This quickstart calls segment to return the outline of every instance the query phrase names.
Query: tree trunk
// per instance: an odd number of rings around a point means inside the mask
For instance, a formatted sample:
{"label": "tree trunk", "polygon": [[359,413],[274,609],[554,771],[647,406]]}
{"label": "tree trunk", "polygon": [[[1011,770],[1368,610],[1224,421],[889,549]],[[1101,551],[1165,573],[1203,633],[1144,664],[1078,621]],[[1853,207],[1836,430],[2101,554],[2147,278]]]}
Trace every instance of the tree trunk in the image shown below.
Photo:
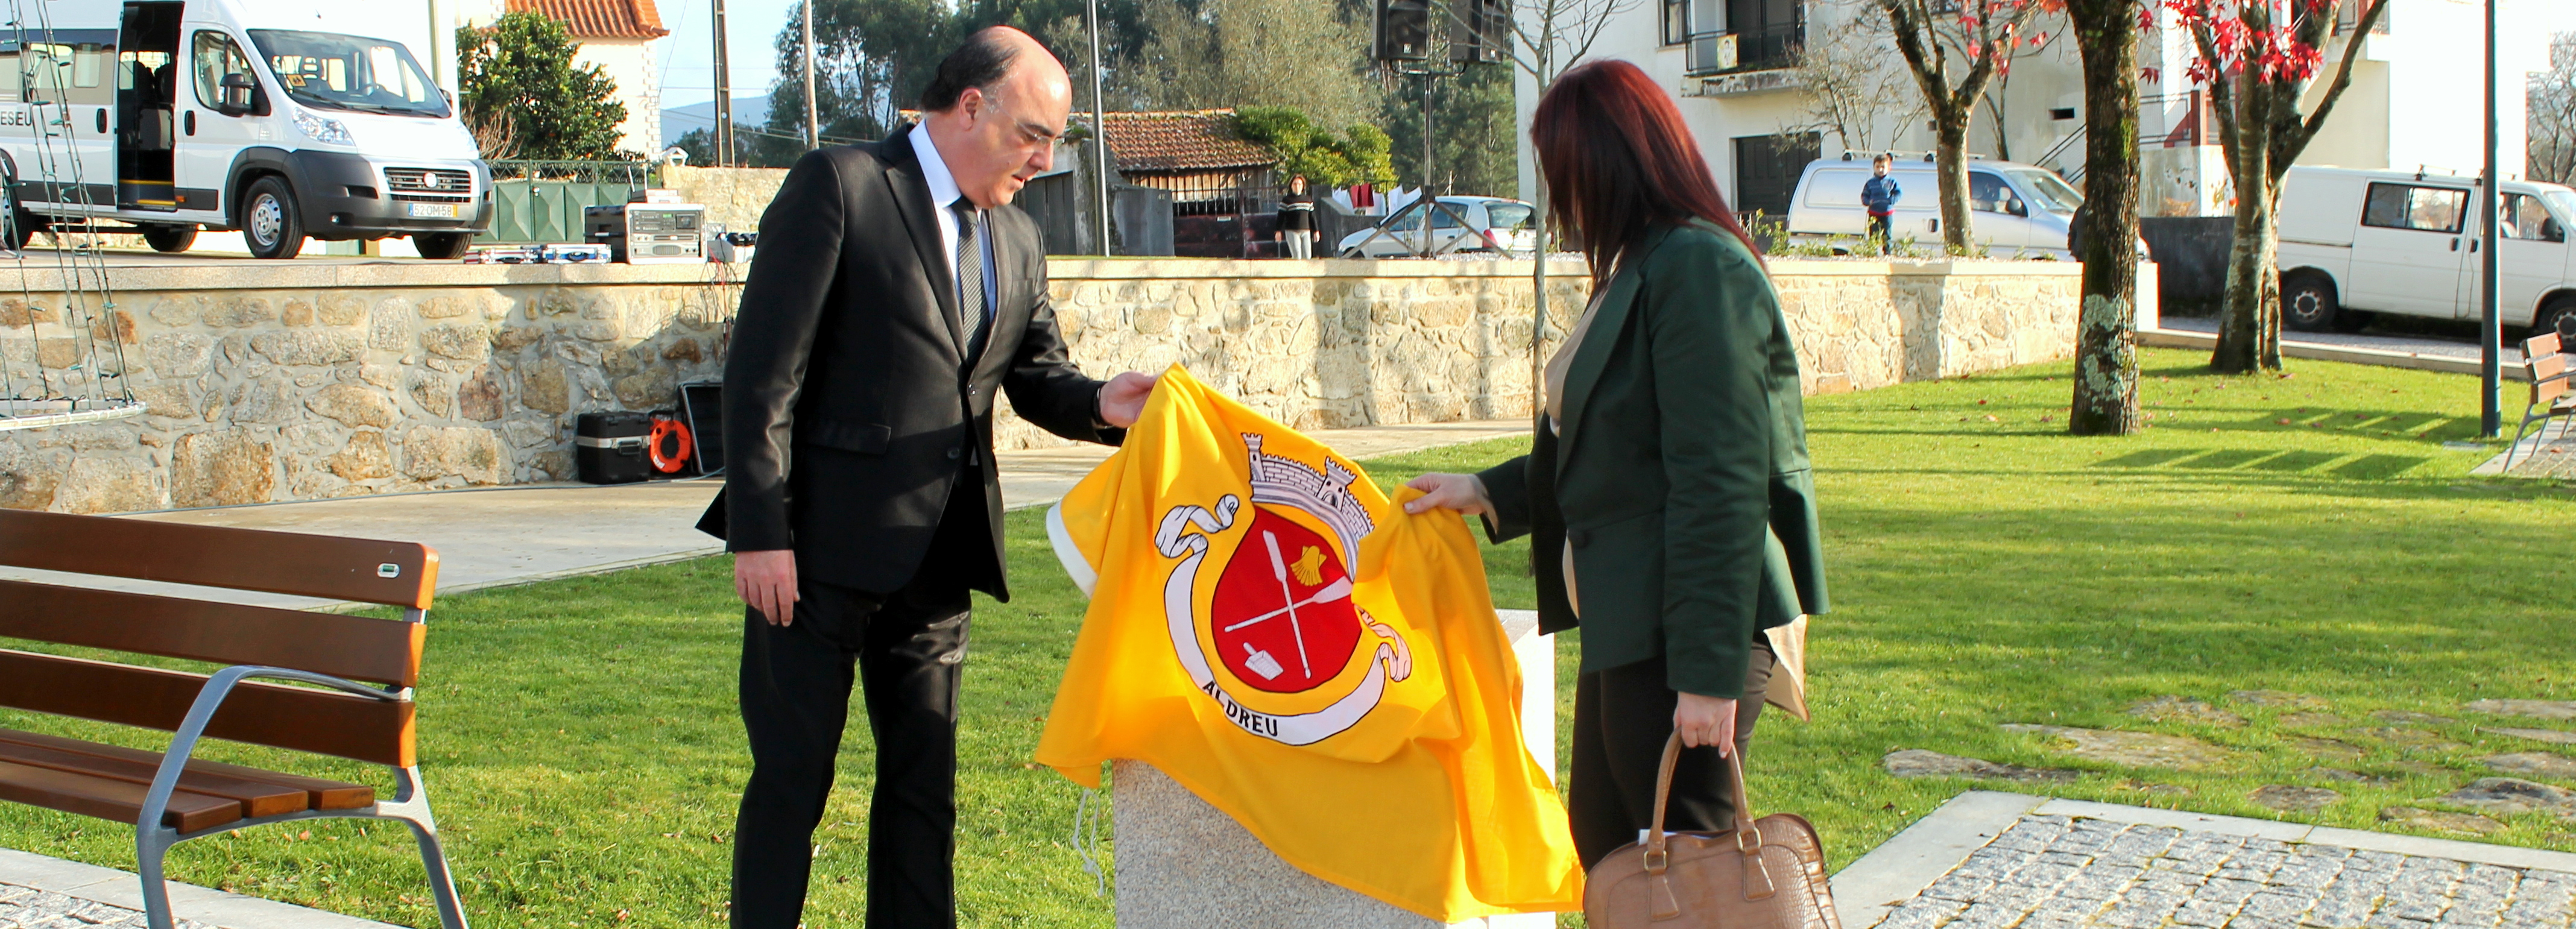
{"label": "tree trunk", "polygon": [[2272,165],[2274,124],[2269,117],[2279,104],[2273,99],[2288,86],[2264,83],[2250,76],[2257,69],[2249,68],[2237,88],[2237,156],[2233,179],[2237,199],[2220,332],[2209,364],[2214,371],[2237,374],[2280,370],[2280,289],[2277,265],[2277,211],[2279,183]]}
{"label": "tree trunk", "polygon": [[1941,229],[1945,250],[1953,256],[1967,254],[1971,247],[1972,223],[1970,217],[1967,146],[1973,111],[1972,107],[1950,107],[1936,116],[1936,161]]}
{"label": "tree trunk", "polygon": [[2083,263],[2082,296],[2069,431],[2077,435],[2120,435],[2141,429],[2136,341],[2138,202],[2137,22],[2139,0],[2072,0],[2067,8],[2078,40],[2086,88],[2086,209],[2082,211],[2077,259]]}

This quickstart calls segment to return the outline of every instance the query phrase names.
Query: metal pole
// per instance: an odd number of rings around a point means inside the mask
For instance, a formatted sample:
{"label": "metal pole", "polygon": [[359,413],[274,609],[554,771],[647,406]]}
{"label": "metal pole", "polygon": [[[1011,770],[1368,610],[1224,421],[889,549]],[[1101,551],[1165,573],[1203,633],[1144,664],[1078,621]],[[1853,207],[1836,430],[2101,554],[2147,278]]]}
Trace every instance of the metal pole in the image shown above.
{"label": "metal pole", "polygon": [[2486,0],[2485,107],[2485,181],[2481,189],[2484,219],[2481,229],[2480,296],[2482,315],[2481,346],[2481,436],[2488,438],[2499,437],[2501,428],[2501,348],[2500,291],[2498,243],[2501,204],[2500,137],[2498,79],[2497,7],[2500,0]]}
{"label": "metal pole", "polygon": [[715,164],[719,167],[733,166],[735,152],[730,105],[729,58],[727,46],[725,0],[712,0],[713,18],[713,67]]}
{"label": "metal pole", "polygon": [[1099,254],[1105,257],[1113,254],[1109,210],[1109,176],[1107,162],[1105,115],[1102,74],[1103,70],[1099,36],[1098,0],[1088,0],[1086,8],[1086,26],[1089,40],[1093,128],[1092,132],[1098,244]]}
{"label": "metal pole", "polygon": [[816,72],[813,21],[813,0],[804,0],[802,17],[802,56],[803,60],[804,100],[806,111],[806,132],[809,150],[820,148],[819,129],[819,116],[816,101],[815,76]]}
{"label": "metal pole", "polygon": [[453,26],[446,23],[449,18],[444,0],[427,0],[429,24],[428,50],[432,59],[430,63],[433,78],[443,90],[453,91],[457,86],[457,73]]}
{"label": "metal pole", "polygon": [[1422,202],[1424,208],[1420,224],[1421,257],[1430,257],[1434,244],[1432,228],[1432,193],[1429,188],[1432,177],[1432,105],[1431,94],[1433,75],[1426,68],[1422,74],[1422,153],[1420,167],[1422,173],[1417,199]]}

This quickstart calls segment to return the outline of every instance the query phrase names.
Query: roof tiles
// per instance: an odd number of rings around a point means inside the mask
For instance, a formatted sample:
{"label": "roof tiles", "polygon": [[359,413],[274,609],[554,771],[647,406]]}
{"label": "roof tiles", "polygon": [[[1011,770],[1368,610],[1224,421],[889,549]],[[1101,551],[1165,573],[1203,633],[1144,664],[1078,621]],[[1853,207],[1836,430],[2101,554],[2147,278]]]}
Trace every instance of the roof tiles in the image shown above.
{"label": "roof tiles", "polygon": [[1190,111],[1112,112],[1105,114],[1107,146],[1115,153],[1120,171],[1190,171],[1268,166],[1279,159],[1263,147],[1238,137],[1232,126],[1233,109],[1212,109]]}
{"label": "roof tiles", "polygon": [[652,39],[669,35],[669,30],[663,27],[653,0],[507,0],[506,9],[510,13],[533,12],[564,23],[573,36],[586,39],[607,38]]}

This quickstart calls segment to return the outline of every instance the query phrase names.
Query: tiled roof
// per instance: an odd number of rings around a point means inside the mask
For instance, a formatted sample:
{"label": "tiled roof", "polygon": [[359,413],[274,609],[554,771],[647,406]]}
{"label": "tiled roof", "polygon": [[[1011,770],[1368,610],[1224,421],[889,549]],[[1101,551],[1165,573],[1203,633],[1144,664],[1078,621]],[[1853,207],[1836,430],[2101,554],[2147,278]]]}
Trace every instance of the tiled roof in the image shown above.
{"label": "tiled roof", "polygon": [[[1232,108],[1190,111],[1112,112],[1106,114],[1106,139],[1121,171],[1186,171],[1267,166],[1279,160],[1267,150],[1237,136],[1232,127]],[[1089,114],[1076,114],[1079,120]]]}
{"label": "tiled roof", "polygon": [[533,12],[565,23],[569,32],[577,38],[613,38],[652,39],[669,35],[669,30],[663,27],[653,0],[506,0],[506,11],[512,13]]}

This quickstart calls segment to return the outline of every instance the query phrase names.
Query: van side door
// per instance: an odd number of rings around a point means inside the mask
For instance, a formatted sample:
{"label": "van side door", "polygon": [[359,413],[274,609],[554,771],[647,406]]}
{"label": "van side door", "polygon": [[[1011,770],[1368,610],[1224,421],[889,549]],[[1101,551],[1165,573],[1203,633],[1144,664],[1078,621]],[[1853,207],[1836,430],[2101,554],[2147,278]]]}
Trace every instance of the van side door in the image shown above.
{"label": "van side door", "polygon": [[[2529,325],[2542,295],[2558,287],[2564,279],[2569,257],[2567,227],[2554,217],[2542,198],[2531,193],[2515,192],[2507,188],[2499,224],[2499,261],[2502,283],[2499,306],[2499,318],[2507,325]],[[2481,284],[2483,276],[2482,262],[2470,261],[2461,277],[2463,292],[2460,296],[2464,316],[2475,317],[2483,315]]]}
{"label": "van side door", "polygon": [[[175,168],[177,186],[184,189],[221,191],[214,209],[228,212],[238,191],[225,189],[236,158],[243,149],[269,141],[274,133],[268,113],[272,102],[256,69],[238,39],[213,24],[192,24],[186,29],[182,84],[186,87],[175,100],[179,129]],[[241,86],[246,80],[250,86],[246,93]]]}
{"label": "van side door", "polygon": [[2456,318],[2460,313],[2459,293],[2469,254],[2465,223],[2469,213],[2470,191],[2465,185],[2428,182],[2372,181],[2365,186],[2361,222],[2354,235],[2351,276],[2343,303],[2360,309],[2437,318]]}

